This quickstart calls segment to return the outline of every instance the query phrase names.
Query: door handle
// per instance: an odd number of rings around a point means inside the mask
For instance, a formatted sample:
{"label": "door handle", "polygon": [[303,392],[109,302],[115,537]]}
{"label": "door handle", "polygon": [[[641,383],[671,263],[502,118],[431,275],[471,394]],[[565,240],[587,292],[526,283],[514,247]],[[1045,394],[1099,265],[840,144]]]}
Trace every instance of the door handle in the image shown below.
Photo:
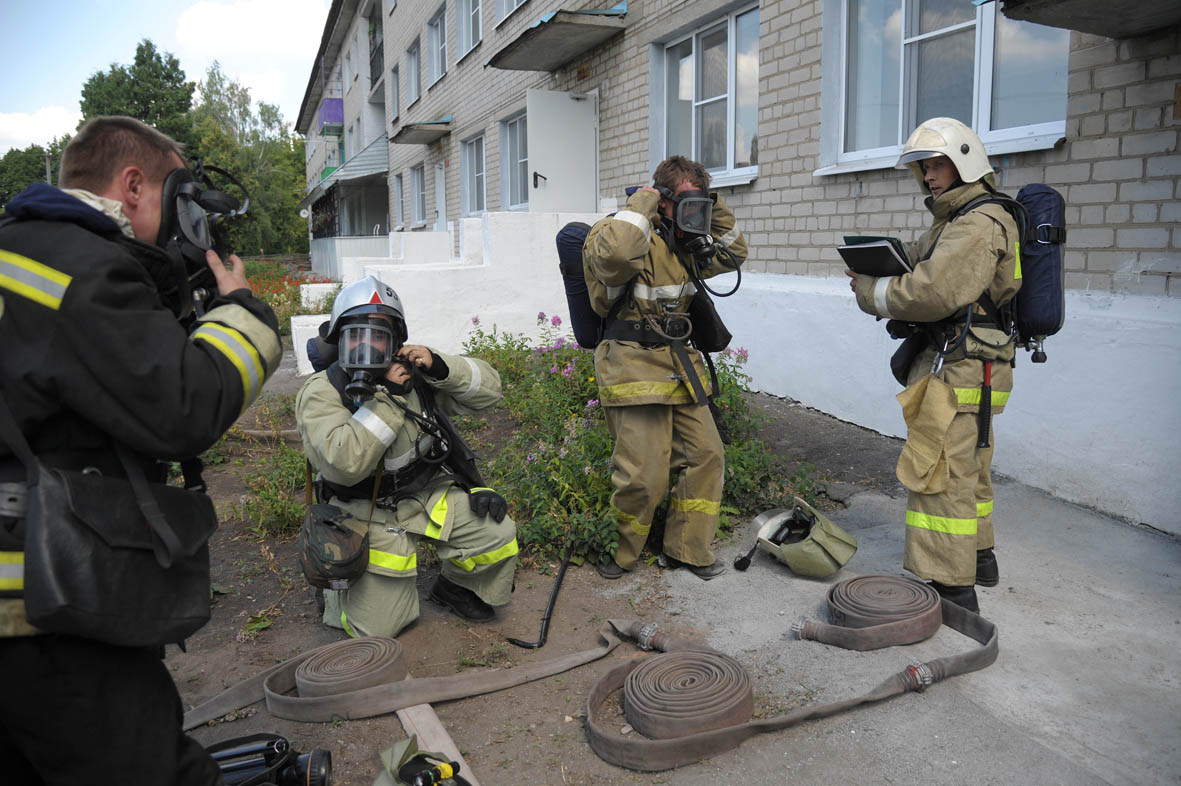
{"label": "door handle", "polygon": [[533,184],[533,188],[539,188],[539,179],[547,182],[547,178],[543,175],[536,171],[534,171],[532,176]]}

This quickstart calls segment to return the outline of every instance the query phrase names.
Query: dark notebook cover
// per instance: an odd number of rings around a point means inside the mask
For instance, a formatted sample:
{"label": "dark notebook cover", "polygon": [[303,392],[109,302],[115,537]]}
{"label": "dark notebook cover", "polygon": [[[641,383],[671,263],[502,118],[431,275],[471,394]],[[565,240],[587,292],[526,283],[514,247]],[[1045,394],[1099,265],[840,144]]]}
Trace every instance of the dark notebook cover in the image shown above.
{"label": "dark notebook cover", "polygon": [[836,248],[849,269],[857,273],[878,277],[886,277],[900,275],[913,270],[907,259],[904,247],[896,238],[868,236],[844,236],[845,244]]}

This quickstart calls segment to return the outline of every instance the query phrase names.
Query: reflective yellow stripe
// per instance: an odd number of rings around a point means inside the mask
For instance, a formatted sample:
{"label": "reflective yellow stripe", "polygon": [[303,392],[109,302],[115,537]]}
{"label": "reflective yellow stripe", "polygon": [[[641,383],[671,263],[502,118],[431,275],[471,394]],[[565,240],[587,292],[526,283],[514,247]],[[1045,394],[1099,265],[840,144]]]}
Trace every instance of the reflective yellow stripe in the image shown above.
{"label": "reflective yellow stripe", "polygon": [[423,534],[427,537],[437,540],[441,538],[443,526],[432,521],[427,526]]}
{"label": "reflective yellow stripe", "polygon": [[261,359],[256,349],[239,331],[216,323],[204,323],[192,333],[192,339],[204,341],[219,350],[237,369],[242,380],[244,391],[244,398],[241,410],[245,411],[259,393],[265,376]]}
{"label": "reflective yellow stripe", "polygon": [[679,381],[662,382],[652,381],[639,381],[609,386],[600,387],[600,399],[605,402],[640,396],[655,395],[669,396],[680,399],[691,400],[688,389]]}
{"label": "reflective yellow stripe", "polygon": [[497,549],[462,560],[452,557],[451,562],[458,567],[468,572],[474,570],[476,566],[494,564],[517,554],[519,550],[515,537],[512,541]]}
{"label": "reflective yellow stripe", "polygon": [[906,525],[956,535],[977,535],[977,518],[964,519],[944,517],[921,513],[908,510],[906,516]]}
{"label": "reflective yellow stripe", "polygon": [[1022,274],[1020,250],[1020,242],[1018,241],[1014,243],[1015,249],[1015,255],[1016,259],[1014,276],[1014,280],[1018,280],[1022,278]]}
{"label": "reflective yellow stripe", "polygon": [[638,534],[645,535],[650,531],[651,524],[645,525],[641,525],[638,518],[621,510],[616,507],[612,506],[611,511],[619,522],[629,527]]}
{"label": "reflective yellow stripe", "polygon": [[994,501],[991,500],[983,503],[977,502],[976,509],[977,517],[983,517],[992,514],[994,506]]}
{"label": "reflective yellow stripe", "polygon": [[59,309],[72,277],[46,265],[10,251],[0,250],[0,286],[16,294],[55,310]]}
{"label": "reflective yellow stripe", "polygon": [[344,629],[348,636],[352,638],[357,638],[356,634],[348,623],[347,615],[342,606],[341,617],[341,622]]}
{"label": "reflective yellow stripe", "polygon": [[406,556],[381,551],[371,548],[369,552],[369,562],[374,565],[392,570],[403,571],[407,571],[416,569],[417,561],[417,557],[416,553]]}
{"label": "reflective yellow stripe", "polygon": [[720,512],[720,501],[715,501],[703,499],[681,499],[676,497],[672,497],[669,503],[670,509],[688,512],[698,512],[710,515],[718,515]]}
{"label": "reflective yellow stripe", "polygon": [[11,591],[24,591],[24,552],[0,551],[0,590]]}
{"label": "reflective yellow stripe", "polygon": [[[977,387],[972,388],[955,388],[958,403],[961,405],[979,405],[981,402],[981,389]],[[1006,404],[1011,392],[994,391],[991,394],[991,406],[1002,406]]]}

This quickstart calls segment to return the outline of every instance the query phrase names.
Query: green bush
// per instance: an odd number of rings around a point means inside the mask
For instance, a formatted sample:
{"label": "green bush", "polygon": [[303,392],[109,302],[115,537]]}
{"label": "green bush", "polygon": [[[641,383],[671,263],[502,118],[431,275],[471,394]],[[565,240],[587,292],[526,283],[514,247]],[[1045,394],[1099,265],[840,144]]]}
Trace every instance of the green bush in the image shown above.
{"label": "green bush", "polygon": [[[488,361],[501,374],[505,406],[520,428],[488,466],[488,481],[507,499],[518,526],[518,541],[523,547],[543,556],[557,555],[572,536],[577,557],[596,562],[613,553],[618,537],[616,524],[609,512],[612,441],[608,434],[594,376],[593,354],[561,334],[561,318],[538,314],[538,324],[543,326],[541,342],[536,347],[524,336],[484,330],[473,316],[473,332],[463,346],[468,354]],[[732,440],[726,447],[726,475],[719,535],[732,528],[735,515],[751,515],[783,504],[791,490],[776,470],[771,452],[755,436],[761,423],[745,398],[749,377],[740,370],[747,360],[746,350],[715,354],[720,393],[715,399],[724,429]]]}

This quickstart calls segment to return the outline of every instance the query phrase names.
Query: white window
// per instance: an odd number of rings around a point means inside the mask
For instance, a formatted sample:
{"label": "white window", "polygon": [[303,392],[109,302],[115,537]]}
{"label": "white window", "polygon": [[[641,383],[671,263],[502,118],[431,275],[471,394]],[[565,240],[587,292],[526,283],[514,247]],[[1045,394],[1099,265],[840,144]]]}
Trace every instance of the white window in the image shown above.
{"label": "white window", "polygon": [[391,69],[390,81],[391,99],[390,103],[391,107],[391,120],[397,120],[399,116],[400,86],[399,83],[399,68],[396,66]]}
{"label": "white window", "polygon": [[482,38],[482,24],[481,20],[482,6],[481,0],[457,0],[457,35],[459,42],[459,56],[461,57],[472,49]]}
{"label": "white window", "polygon": [[824,24],[821,164],[839,171],[893,166],[910,132],[927,118],[951,116],[974,128],[991,154],[1048,148],[1065,133],[1069,31],[1007,19],[993,2],[979,7],[950,0],[825,0],[824,21],[839,20],[840,24]]}
{"label": "white window", "polygon": [[480,213],[485,210],[485,159],[484,138],[482,134],[463,143],[461,164],[463,191],[462,198],[464,215]]}
{"label": "white window", "polygon": [[758,107],[759,13],[757,5],[714,20],[681,39],[669,43],[663,50],[663,93],[664,157],[679,153],[702,163],[716,180],[730,177],[739,181],[748,180],[757,174],[758,152]]}
{"label": "white window", "polygon": [[426,211],[425,171],[423,163],[411,169],[411,189],[412,211],[412,221],[414,225],[421,225],[425,223]]}
{"label": "white window", "polygon": [[528,207],[529,189],[527,177],[528,163],[527,138],[527,116],[523,113],[506,121],[501,124],[504,200],[510,209],[522,209]]}
{"label": "white window", "polygon": [[395,229],[402,229],[404,225],[403,190],[403,179],[401,174],[396,174],[394,180],[394,206],[393,211],[394,215]]}
{"label": "white window", "polygon": [[417,37],[406,52],[407,72],[407,107],[412,106],[420,97],[420,53],[419,42]]}
{"label": "white window", "polygon": [[445,6],[442,6],[427,24],[428,36],[428,84],[433,84],[445,74],[447,61],[446,50]]}
{"label": "white window", "polygon": [[498,8],[498,19],[502,19],[506,17],[510,14],[517,8],[524,4],[528,0],[497,0]]}

